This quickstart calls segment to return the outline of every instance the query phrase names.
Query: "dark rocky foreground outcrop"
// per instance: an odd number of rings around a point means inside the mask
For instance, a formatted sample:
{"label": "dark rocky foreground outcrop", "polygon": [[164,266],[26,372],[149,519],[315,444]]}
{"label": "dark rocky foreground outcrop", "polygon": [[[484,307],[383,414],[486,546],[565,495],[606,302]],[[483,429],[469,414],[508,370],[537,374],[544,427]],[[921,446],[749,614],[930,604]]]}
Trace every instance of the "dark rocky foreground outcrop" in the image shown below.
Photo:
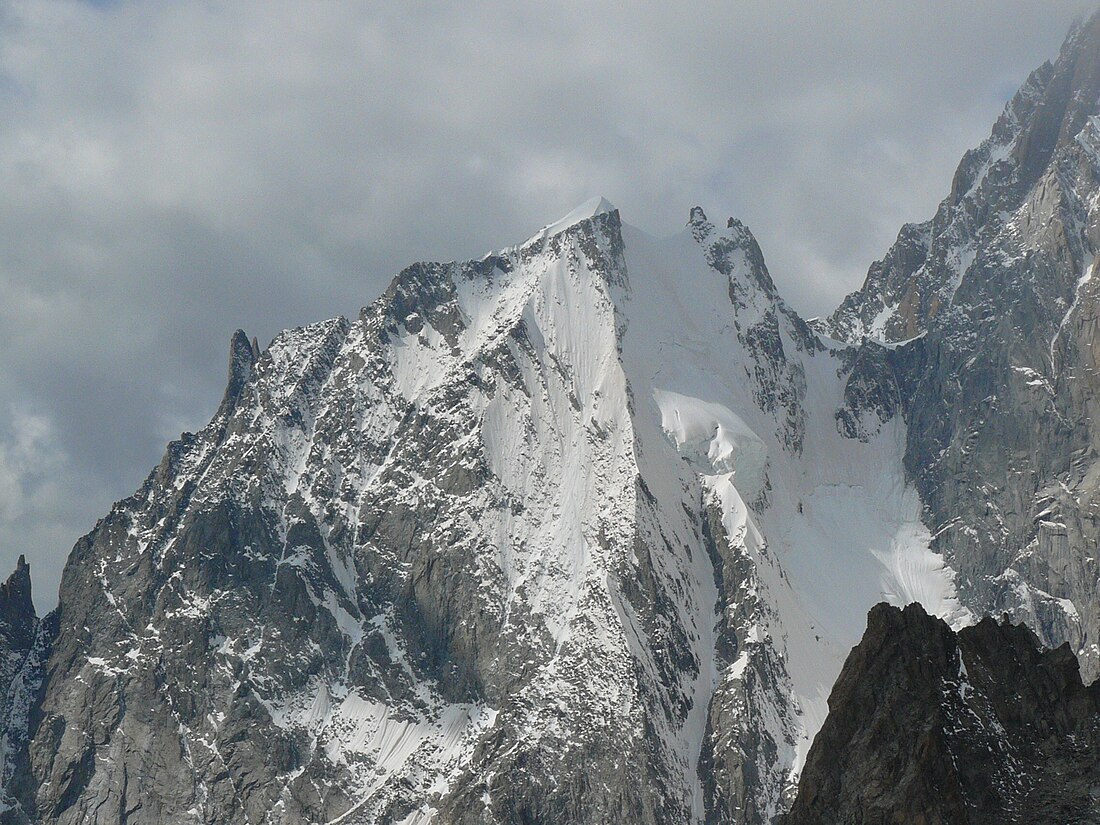
{"label": "dark rocky foreground outcrop", "polygon": [[850,655],[829,699],[829,714],[810,751],[795,802],[783,825],[880,825],[907,823],[942,825],[1021,823],[1063,825],[1100,822],[1100,683],[1083,685],[1077,659],[1068,645],[1045,651],[1029,628],[988,618],[957,633],[914,603],[901,610],[881,603],[870,611],[865,637]]}

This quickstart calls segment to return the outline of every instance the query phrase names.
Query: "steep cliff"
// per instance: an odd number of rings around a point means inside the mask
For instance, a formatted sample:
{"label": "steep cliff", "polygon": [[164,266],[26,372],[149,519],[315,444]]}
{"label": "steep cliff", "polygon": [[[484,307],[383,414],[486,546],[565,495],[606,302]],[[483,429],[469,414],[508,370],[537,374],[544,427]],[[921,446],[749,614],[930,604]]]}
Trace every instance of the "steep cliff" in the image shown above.
{"label": "steep cliff", "polygon": [[877,372],[883,383],[896,386],[908,423],[906,469],[920,490],[935,548],[958,571],[961,598],[979,614],[1007,613],[1035,628],[1047,645],[1070,641],[1090,678],[1100,673],[1100,599],[1096,599],[1100,500],[1096,399],[1100,397],[1097,256],[1100,238],[1100,14],[1071,32],[1056,62],[1037,69],[1005,109],[990,138],[961,161],[950,194],[929,223],[905,227],[887,257],[870,268],[866,283],[820,328],[834,336],[873,350],[877,341],[889,346],[889,368]]}
{"label": "steep cliff", "polygon": [[1083,686],[1076,657],[1068,645],[1045,651],[1029,628],[988,618],[957,633],[915,604],[902,610],[882,604],[870,611],[866,635],[847,660],[829,699],[830,713],[809,754],[796,801],[784,825],[883,825],[900,822],[933,825],[1024,823],[1070,825],[1100,821],[1100,684]]}

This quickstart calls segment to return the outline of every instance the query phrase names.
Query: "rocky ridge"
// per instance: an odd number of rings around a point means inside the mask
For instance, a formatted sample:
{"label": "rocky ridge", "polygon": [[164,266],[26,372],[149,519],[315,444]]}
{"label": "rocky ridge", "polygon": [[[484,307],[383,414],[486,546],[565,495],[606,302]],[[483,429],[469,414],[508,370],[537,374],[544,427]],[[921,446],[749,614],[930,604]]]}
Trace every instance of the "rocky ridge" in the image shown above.
{"label": "rocky ridge", "polygon": [[[341,318],[282,334],[263,352],[241,332],[232,338],[226,395],[209,426],[174,443],[137,494],[121,502],[76,546],[66,568],[35,713],[11,728],[25,745],[5,759],[14,814],[39,822],[575,822],[769,822],[785,806],[843,656],[862,631],[862,611],[885,595],[902,603],[918,597],[961,622],[950,573],[928,549],[915,491],[899,475],[904,426],[896,416],[853,409],[843,384],[852,366],[845,350],[828,347],[779,299],[753,235],[735,219],[718,228],[696,209],[682,233],[662,242],[621,223],[617,210],[599,200],[519,245],[467,263],[415,264],[354,321]],[[838,431],[840,408],[861,424],[859,439]],[[851,520],[867,525],[853,541]]]}
{"label": "rocky ridge", "polygon": [[830,714],[812,747],[792,811],[782,820],[785,825],[838,825],[848,823],[1020,823],[1071,825],[1096,822],[1100,817],[1100,683],[1084,686],[1076,657],[1068,644],[1046,651],[1028,627],[987,618],[957,633],[914,603],[902,610],[883,604],[869,612],[867,633],[848,658],[829,699]]}

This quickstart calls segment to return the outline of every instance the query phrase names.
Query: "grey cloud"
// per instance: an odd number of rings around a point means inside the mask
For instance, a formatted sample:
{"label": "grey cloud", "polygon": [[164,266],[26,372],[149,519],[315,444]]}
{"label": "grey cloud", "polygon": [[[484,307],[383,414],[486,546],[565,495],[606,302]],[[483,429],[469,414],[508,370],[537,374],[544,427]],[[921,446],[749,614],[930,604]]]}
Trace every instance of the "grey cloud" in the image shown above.
{"label": "grey cloud", "polygon": [[1072,18],[1091,4],[1068,0],[947,2],[674,4],[510,3],[459,4],[87,3],[24,0],[0,10],[0,398],[0,569],[10,569],[20,551],[32,558],[40,604],[50,605],[68,547],[117,499],[132,491],[178,430],[200,428],[218,403],[229,334],[239,325],[266,341],[281,328],[354,311],[377,295],[394,272],[411,260],[462,258],[517,241],[595,193],[607,195],[629,221],[659,235],[677,231],[696,202],[715,216],[738,215],[755,230],[783,294],[805,315],[827,312],[885,249],[903,221],[924,219],[945,192],[962,151],[984,138],[1008,95],[1040,61],[1053,56]]}

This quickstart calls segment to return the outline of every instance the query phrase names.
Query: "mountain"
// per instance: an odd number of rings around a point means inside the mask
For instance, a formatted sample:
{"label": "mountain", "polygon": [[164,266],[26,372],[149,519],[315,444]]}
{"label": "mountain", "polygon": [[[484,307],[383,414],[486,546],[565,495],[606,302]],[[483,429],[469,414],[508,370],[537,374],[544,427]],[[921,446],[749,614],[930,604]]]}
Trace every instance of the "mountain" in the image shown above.
{"label": "mountain", "polygon": [[[745,823],[773,823],[827,766],[810,742],[845,729],[826,700],[877,688],[840,674],[874,604],[919,604],[955,629],[1006,611],[1050,647],[1067,641],[1090,679],[1098,669],[1094,405],[1094,258],[1100,17],[1073,30],[1057,61],[1036,71],[1008,106],[988,142],[964,159],[950,195],[931,223],[903,229],[896,246],[831,318],[808,325],[779,297],[755,238],[736,218],[715,224],[697,207],[681,232],[662,241],[631,227],[600,197],[520,243],[473,261],[411,265],[361,314],[283,332],[264,350],[240,331],[231,338],[226,392],[210,424],[177,440],[134,495],[118,503],[71,551],[54,613],[36,619],[24,567],[2,592],[4,678],[2,822],[181,823]],[[933,622],[936,650],[949,652],[953,635]],[[927,703],[939,694],[905,675]],[[882,764],[909,771],[896,748]],[[906,723],[926,723],[922,703]]]}
{"label": "mountain", "polygon": [[987,618],[957,633],[914,603],[902,610],[881,603],[869,613],[867,633],[849,657],[829,699],[830,714],[811,749],[794,805],[784,825],[838,825],[842,823],[1035,823],[1043,825],[1082,825],[1100,820],[1100,802],[1095,789],[1100,783],[1100,682],[1084,687],[1077,659],[1068,644],[1046,651],[1027,627]]}
{"label": "mountain", "polygon": [[886,258],[872,266],[863,288],[849,296],[820,329],[837,338],[877,350],[882,343],[890,350],[891,373],[908,426],[905,469],[920,491],[935,550],[957,571],[960,596],[978,614],[1009,615],[1034,627],[1047,645],[1069,641],[1091,679],[1100,672],[1100,602],[1095,593],[1100,574],[1094,549],[1100,537],[1100,431],[1095,427],[1100,341],[1097,312],[1100,278],[1094,278],[1100,239],[1100,23],[1099,15],[1072,30],[1056,62],[1038,68],[1006,107],[988,140],[963,158],[948,196],[930,222],[904,227]]}
{"label": "mountain", "polygon": [[737,220],[718,228],[697,208],[682,233],[662,242],[621,223],[617,210],[598,199],[512,248],[466,263],[413,265],[355,320],[338,319],[283,333],[263,353],[240,332],[232,339],[226,396],[209,426],[174,443],[136,495],[119,503],[75,548],[65,571],[38,714],[27,723],[27,748],[10,758],[17,809],[40,822],[607,822],[768,822],[785,805],[845,654],[861,635],[866,608],[887,596],[899,604],[918,599],[961,622],[950,571],[929,551],[916,491],[902,479],[903,421],[845,391],[846,377],[863,367],[848,349],[827,346],[779,299],[755,239]]}

